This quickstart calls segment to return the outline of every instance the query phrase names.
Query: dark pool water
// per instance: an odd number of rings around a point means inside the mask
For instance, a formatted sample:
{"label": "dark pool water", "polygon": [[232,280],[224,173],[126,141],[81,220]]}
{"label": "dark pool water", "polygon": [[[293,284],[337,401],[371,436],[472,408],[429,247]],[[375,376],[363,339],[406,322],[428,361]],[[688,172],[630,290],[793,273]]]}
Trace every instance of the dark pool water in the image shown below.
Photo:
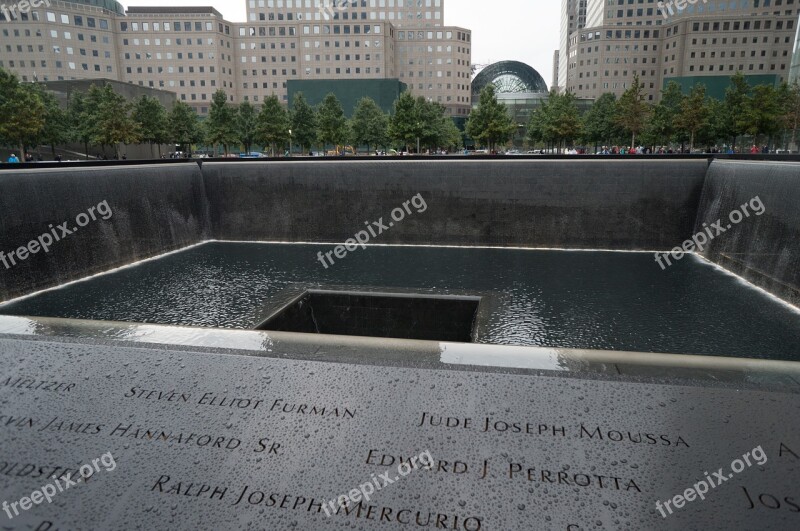
{"label": "dark pool water", "polygon": [[372,247],[354,252],[325,270],[317,259],[317,251],[329,251],[332,246],[231,243],[210,243],[0,307],[1,314],[157,323],[206,327],[253,328],[264,316],[265,304],[295,285],[432,290],[443,293],[490,293],[489,315],[481,342],[501,344],[714,355],[756,358],[800,360],[800,314],[695,257],[687,258],[663,272],[650,253],[582,252],[533,250],[400,247]]}

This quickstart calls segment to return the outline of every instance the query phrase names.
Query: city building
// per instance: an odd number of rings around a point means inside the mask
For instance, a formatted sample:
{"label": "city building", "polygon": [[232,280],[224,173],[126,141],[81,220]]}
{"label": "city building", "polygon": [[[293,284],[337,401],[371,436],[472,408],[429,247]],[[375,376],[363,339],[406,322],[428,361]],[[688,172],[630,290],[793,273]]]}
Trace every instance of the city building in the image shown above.
{"label": "city building", "polygon": [[553,64],[551,88],[558,89],[558,72],[560,56],[560,50],[555,50],[553,57]]}
{"label": "city building", "polygon": [[108,0],[51,1],[14,16],[0,12],[0,66],[17,73],[25,81],[39,81],[105,78],[176,92],[179,98],[206,115],[214,91],[224,88],[231,102],[250,101],[257,105],[273,93],[288,104],[288,80],[394,79],[406,84],[411,93],[442,103],[453,117],[468,115],[471,105],[471,30],[444,25],[444,0],[247,0],[247,22],[229,22],[213,7],[132,7],[125,11],[120,3]]}
{"label": "city building", "polygon": [[[517,129],[511,140],[515,148],[522,149],[526,142],[529,121],[532,114],[548,101],[550,94],[546,83],[541,75],[532,67],[524,63],[516,61],[501,61],[485,67],[473,80],[473,108],[479,104],[481,91],[488,85],[494,85],[499,102],[505,105],[513,121],[517,125]],[[576,103],[581,112],[588,111],[594,100],[579,99]]]}
{"label": "city building", "polygon": [[587,0],[562,0],[561,14],[560,43],[554,74],[554,82],[551,87],[559,91],[566,89],[567,84],[568,68],[571,47],[572,49],[571,35],[586,26],[587,8]]}
{"label": "city building", "polygon": [[790,69],[790,73],[789,80],[790,83],[800,83],[800,19],[797,25],[797,33],[795,39],[795,46],[792,58],[792,65]]}
{"label": "city building", "polygon": [[[657,2],[653,0],[588,0],[586,11],[586,26],[571,33],[566,48],[563,43],[560,52],[562,66],[567,55],[565,76],[559,75],[559,82],[579,97],[595,99],[607,91],[620,95],[630,87],[635,74],[639,75],[649,101],[658,101],[662,89],[672,80],[687,88],[701,80],[714,96],[722,96],[732,74],[742,72],[752,84],[788,81],[796,38],[800,2],[793,0],[695,0]],[[561,18],[571,16],[566,10]]]}
{"label": "city building", "polygon": [[308,79],[306,80],[289,80],[287,85],[288,91],[288,99],[291,105],[296,94],[302,93],[308,104],[315,106],[320,105],[328,94],[334,94],[340,102],[346,116],[351,118],[361,98],[369,97],[386,113],[391,113],[394,107],[394,103],[407,89],[407,85],[395,79],[355,79],[321,80]]}

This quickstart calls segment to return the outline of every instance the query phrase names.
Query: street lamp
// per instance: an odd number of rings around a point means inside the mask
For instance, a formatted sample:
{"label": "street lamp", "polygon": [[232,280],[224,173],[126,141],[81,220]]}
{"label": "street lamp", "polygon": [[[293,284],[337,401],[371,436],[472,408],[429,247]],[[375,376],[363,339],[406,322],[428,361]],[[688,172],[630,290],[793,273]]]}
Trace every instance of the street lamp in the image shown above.
{"label": "street lamp", "polygon": [[292,155],[292,149],[293,145],[292,140],[292,130],[290,129],[288,130],[289,134],[289,145],[288,156],[291,157]]}
{"label": "street lamp", "polygon": [[422,126],[421,122],[417,122],[417,149],[416,153],[418,157],[420,154],[420,145],[421,141],[420,140],[420,130]]}

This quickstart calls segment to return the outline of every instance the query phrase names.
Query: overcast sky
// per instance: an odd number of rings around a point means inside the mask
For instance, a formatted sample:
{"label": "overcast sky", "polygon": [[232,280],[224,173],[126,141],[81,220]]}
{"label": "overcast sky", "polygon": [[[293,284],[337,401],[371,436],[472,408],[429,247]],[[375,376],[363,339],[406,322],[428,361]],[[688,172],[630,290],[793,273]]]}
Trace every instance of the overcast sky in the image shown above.
{"label": "overcast sky", "polygon": [[[445,10],[445,24],[464,27],[473,30],[473,62],[478,65],[503,60],[518,60],[529,64],[540,73],[549,87],[552,80],[552,59],[554,50],[558,47],[560,21],[559,12],[561,0],[495,0],[490,2],[477,0],[444,0]],[[244,22],[246,18],[246,0],[167,0],[163,1],[143,0],[120,0],[126,6],[199,6],[212,5],[232,22]]]}

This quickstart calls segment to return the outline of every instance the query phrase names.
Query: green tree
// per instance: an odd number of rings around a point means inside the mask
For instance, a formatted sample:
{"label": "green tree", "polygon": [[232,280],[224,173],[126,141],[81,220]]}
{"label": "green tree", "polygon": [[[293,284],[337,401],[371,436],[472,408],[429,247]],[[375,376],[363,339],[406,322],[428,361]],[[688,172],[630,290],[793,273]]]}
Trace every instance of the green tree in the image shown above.
{"label": "green tree", "polygon": [[105,84],[100,90],[100,104],[92,114],[96,125],[94,132],[93,142],[104,146],[108,145],[113,147],[117,158],[119,158],[119,143],[129,144],[138,142],[138,126],[130,116],[131,106],[122,95],[116,93],[110,84]]}
{"label": "green tree", "polygon": [[744,134],[748,126],[745,114],[745,109],[750,97],[750,93],[751,89],[745,77],[742,73],[737,71],[735,75],[731,78],[731,82],[729,86],[726,90],[723,102],[723,114],[720,120],[720,129],[722,134],[727,138],[731,139],[732,148],[735,150],[737,143],[738,137]]}
{"label": "green tree", "polygon": [[418,97],[416,101],[417,113],[420,125],[420,146],[433,150],[443,147],[450,147],[450,142],[453,138],[453,132],[449,125],[453,121],[446,115],[446,109],[441,103],[430,101],[423,97]]}
{"label": "green tree", "polygon": [[778,91],[771,85],[758,85],[752,89],[752,95],[748,98],[743,115],[746,133],[754,137],[757,141],[759,136],[767,136],[769,140],[780,130],[783,113]]}
{"label": "green tree", "polygon": [[388,141],[388,127],[389,121],[387,116],[372,98],[365,97],[360,100],[357,105],[351,121],[350,128],[354,145],[366,145],[369,152],[372,146],[385,146]]}
{"label": "green tree", "polygon": [[217,155],[217,146],[222,144],[225,155],[229,155],[229,147],[238,142],[236,128],[236,117],[234,109],[228,102],[228,94],[222,89],[218,89],[213,95],[208,118],[204,124],[206,131],[206,140],[212,144],[214,148],[214,154]]}
{"label": "green tree", "polygon": [[680,112],[675,121],[676,127],[684,131],[688,134],[690,141],[689,147],[690,152],[694,149],[696,134],[701,130],[709,127],[710,111],[710,107],[706,97],[706,89],[704,84],[697,84],[692,87],[690,94],[682,100],[680,107]]}
{"label": "green tree", "polygon": [[552,94],[550,100],[553,110],[552,115],[553,123],[551,127],[553,134],[553,139],[560,148],[562,144],[566,146],[583,135],[583,123],[577,105],[577,99],[573,93],[568,91],[561,94]]}
{"label": "green tree", "polygon": [[547,101],[543,100],[540,106],[531,112],[527,126],[527,137],[533,146],[542,142],[550,143],[546,139],[549,135],[547,130],[550,119],[550,108]]}
{"label": "green tree", "polygon": [[653,111],[647,126],[645,132],[650,144],[658,144],[666,146],[675,141],[679,140],[679,129],[676,122],[681,112],[682,105],[685,98],[680,85],[674,81],[670,81],[662,92],[661,100],[658,104],[654,106]]}
{"label": "green tree", "polygon": [[584,116],[584,130],[583,137],[589,143],[593,142],[608,146],[615,144],[621,135],[621,129],[617,123],[616,119],[617,109],[616,111],[617,99],[613,93],[604,93],[597,99],[589,110]]}
{"label": "green tree", "polygon": [[720,140],[727,144],[727,136],[724,132],[722,126],[722,118],[724,114],[724,105],[721,100],[714,98],[707,98],[708,112],[708,117],[707,126],[698,131],[695,140],[695,144],[701,144],[711,146],[718,144]]}
{"label": "green tree", "polygon": [[[99,126],[98,122],[99,114],[99,110],[105,98],[103,85],[91,84],[86,95],[84,117],[87,121],[85,128],[90,137],[89,144],[96,144],[99,137]],[[102,151],[105,153],[105,144],[101,144]]]}
{"label": "green tree", "polygon": [[338,146],[344,143],[348,136],[348,130],[346,118],[340,102],[334,94],[330,92],[323,100],[319,107],[317,116],[318,120],[318,139],[323,144],[323,148],[330,144]]}
{"label": "green tree", "polygon": [[791,85],[786,85],[783,90],[784,96],[783,104],[784,112],[782,118],[783,126],[786,130],[791,132],[791,143],[797,150],[798,140],[798,130],[800,127],[800,82],[796,81]]}
{"label": "green tree", "polygon": [[71,133],[70,140],[81,143],[84,147],[84,152],[87,159],[89,158],[89,144],[93,136],[93,125],[90,120],[90,114],[87,95],[79,91],[70,93],[68,102],[67,115],[69,127]]}
{"label": "green tree", "polygon": [[498,144],[507,142],[513,136],[516,126],[511,118],[505,105],[498,102],[495,86],[489,83],[481,92],[478,107],[473,110],[467,123],[466,131],[473,138],[485,144],[492,152]]}
{"label": "green tree", "polygon": [[439,136],[439,146],[449,149],[454,149],[458,150],[464,147],[464,138],[462,132],[451,118],[445,117],[442,121]]}
{"label": "green tree", "polygon": [[415,143],[421,137],[422,131],[422,125],[420,121],[419,111],[416,100],[410,93],[404,91],[395,102],[394,106],[394,110],[389,122],[389,137],[394,141],[405,146],[405,151],[410,153],[409,146]]}
{"label": "green tree", "polygon": [[151,156],[153,156],[153,145],[158,145],[158,156],[161,157],[161,145],[166,143],[168,138],[168,115],[166,110],[159,100],[145,95],[143,95],[134,102],[132,114],[132,118],[138,125],[141,140],[149,143]]}
{"label": "green tree", "polygon": [[252,150],[252,146],[255,141],[257,134],[258,114],[254,106],[248,101],[244,101],[238,107],[236,114],[236,130],[239,143],[244,146],[245,152],[249,154]]}
{"label": "green tree", "polygon": [[0,141],[8,145],[19,147],[20,151],[20,158],[24,156],[26,144],[30,139],[38,137],[45,127],[46,109],[36,85],[20,83],[16,76],[0,68]]}
{"label": "green tree", "polygon": [[203,129],[200,123],[199,118],[193,108],[182,101],[177,101],[169,114],[168,127],[168,133],[174,143],[180,146],[182,151],[191,151],[191,145],[202,142],[204,138]]}
{"label": "green tree", "polygon": [[50,146],[53,158],[55,159],[56,155],[55,147],[70,141],[70,126],[68,112],[61,108],[58,101],[52,93],[46,91],[44,86],[38,84],[39,93],[45,109],[44,127],[30,145],[37,145],[42,144]]}
{"label": "green tree", "polygon": [[293,134],[292,136],[304,152],[308,149],[310,151],[317,138],[317,119],[315,110],[307,101],[302,93],[296,93],[293,100],[291,116],[291,122]]}
{"label": "green tree", "polygon": [[562,146],[582,136],[584,124],[577,107],[575,96],[568,91],[561,95],[554,90],[550,94],[547,101],[543,102],[539,109],[532,113],[528,126],[528,138],[535,143],[541,141],[555,145],[560,153]]}
{"label": "green tree", "polygon": [[631,149],[635,149],[636,145],[636,137],[644,128],[651,111],[650,105],[645,102],[645,97],[643,92],[644,84],[639,81],[638,74],[635,74],[631,87],[627,89],[619,99],[617,107],[617,123],[627,131],[631,136]]}
{"label": "green tree", "polygon": [[270,150],[271,156],[275,156],[276,152],[276,146],[285,142],[289,139],[289,135],[290,123],[288,114],[275,94],[265,100],[257,119],[256,134],[255,138],[262,143],[270,145]]}

